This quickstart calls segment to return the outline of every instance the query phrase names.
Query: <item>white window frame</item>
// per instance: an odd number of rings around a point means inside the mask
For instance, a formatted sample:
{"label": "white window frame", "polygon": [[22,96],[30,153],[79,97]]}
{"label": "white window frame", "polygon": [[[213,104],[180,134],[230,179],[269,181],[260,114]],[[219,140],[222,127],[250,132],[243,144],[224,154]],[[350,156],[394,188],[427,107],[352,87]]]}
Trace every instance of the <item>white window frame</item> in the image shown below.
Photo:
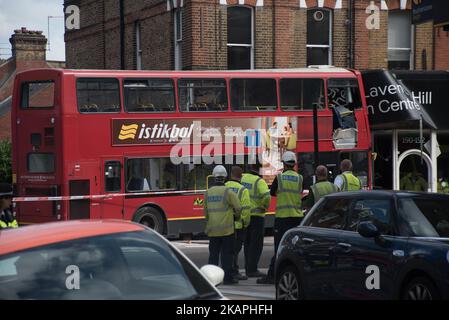
{"label": "white window frame", "polygon": [[[174,57],[175,59],[174,64],[175,70],[182,70],[182,46],[183,36],[182,31],[183,13],[182,8],[176,8],[174,12]],[[180,33],[179,35],[178,33],[178,25],[179,27]]]}
{"label": "white window frame", "polygon": [[240,5],[235,5],[233,6],[228,6],[231,7],[242,7],[250,9],[251,13],[251,44],[249,44],[227,43],[227,48],[232,47],[241,47],[250,48],[250,70],[254,69],[254,49],[255,37],[254,32],[255,28],[254,27],[255,21],[254,12],[254,8],[248,6]]}
{"label": "white window frame", "polygon": [[[307,59],[308,51],[307,49],[312,48],[327,48],[328,50],[328,65],[333,65],[333,15],[333,11],[326,8],[313,8],[308,10],[315,10],[319,9],[320,10],[329,12],[329,45],[318,45],[306,44],[306,61]],[[308,32],[308,27],[310,26],[307,26],[307,31],[305,32]]]}
{"label": "white window frame", "polygon": [[142,70],[142,57],[141,38],[141,25],[140,21],[136,21],[135,26],[136,46],[136,70]]}
{"label": "white window frame", "polygon": [[[415,31],[413,23],[412,18],[410,18],[411,23],[410,30],[410,48],[394,47],[387,46],[387,57],[390,51],[390,50],[395,51],[408,51],[409,53],[409,70],[413,70],[415,66],[414,65],[414,49]],[[387,64],[391,61],[387,58]],[[388,43],[388,38],[387,41]]]}

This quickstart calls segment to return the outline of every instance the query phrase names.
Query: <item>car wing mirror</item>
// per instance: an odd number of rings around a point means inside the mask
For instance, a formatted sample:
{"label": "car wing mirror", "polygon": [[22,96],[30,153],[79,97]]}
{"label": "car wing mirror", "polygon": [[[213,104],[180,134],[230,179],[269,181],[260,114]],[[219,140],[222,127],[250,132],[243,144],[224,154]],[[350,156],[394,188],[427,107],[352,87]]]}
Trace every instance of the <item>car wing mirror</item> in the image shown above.
{"label": "car wing mirror", "polygon": [[380,236],[381,235],[380,231],[375,224],[374,224],[370,221],[364,221],[359,223],[357,230],[360,235],[366,238],[376,238]]}
{"label": "car wing mirror", "polygon": [[200,268],[200,270],[205,277],[215,286],[216,286],[222,283],[224,279],[224,273],[223,269],[217,266],[213,265],[204,265],[204,266]]}

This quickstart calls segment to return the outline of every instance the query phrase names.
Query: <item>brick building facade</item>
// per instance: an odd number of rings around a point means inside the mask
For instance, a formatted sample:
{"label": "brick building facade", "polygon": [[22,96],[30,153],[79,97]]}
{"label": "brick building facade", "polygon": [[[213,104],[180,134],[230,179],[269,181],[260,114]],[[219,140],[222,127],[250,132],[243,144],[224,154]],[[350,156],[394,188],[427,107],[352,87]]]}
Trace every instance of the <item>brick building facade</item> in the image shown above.
{"label": "brick building facade", "polygon": [[[243,66],[234,64],[233,60],[248,61],[247,67],[260,68],[283,68],[304,67],[313,62],[323,62],[337,66],[361,69],[388,68],[449,69],[448,49],[449,39],[447,32],[440,28],[435,28],[432,22],[412,26],[412,0],[211,0],[123,0],[123,20],[120,13],[120,0],[65,0],[64,6],[77,5],[80,9],[80,30],[67,30],[65,35],[67,68],[120,69],[122,65],[127,69],[230,69]],[[378,28],[367,29],[367,20],[373,14],[378,14]],[[120,21],[123,21],[123,29],[125,60],[121,61]],[[235,6],[247,8],[249,14],[232,10]],[[248,38],[244,39],[247,32],[245,25],[251,29]],[[393,30],[401,30],[401,34],[395,34]],[[233,43],[235,39],[243,41],[242,43]]]}
{"label": "brick building facade", "polygon": [[449,30],[445,31],[444,27],[435,27],[432,21],[416,25],[416,70],[449,70]]}

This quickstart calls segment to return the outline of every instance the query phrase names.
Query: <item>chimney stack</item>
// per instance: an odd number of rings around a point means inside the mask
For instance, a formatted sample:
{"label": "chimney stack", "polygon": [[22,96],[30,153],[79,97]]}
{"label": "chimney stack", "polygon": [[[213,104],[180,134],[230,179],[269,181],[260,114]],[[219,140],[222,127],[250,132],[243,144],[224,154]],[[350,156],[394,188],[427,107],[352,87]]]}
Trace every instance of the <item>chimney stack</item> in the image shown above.
{"label": "chimney stack", "polygon": [[35,31],[27,30],[26,27],[21,27],[23,28],[14,31],[14,33],[9,40],[12,46],[12,55],[16,62],[23,61],[46,61],[46,47],[47,41],[46,37],[42,33],[42,31]]}

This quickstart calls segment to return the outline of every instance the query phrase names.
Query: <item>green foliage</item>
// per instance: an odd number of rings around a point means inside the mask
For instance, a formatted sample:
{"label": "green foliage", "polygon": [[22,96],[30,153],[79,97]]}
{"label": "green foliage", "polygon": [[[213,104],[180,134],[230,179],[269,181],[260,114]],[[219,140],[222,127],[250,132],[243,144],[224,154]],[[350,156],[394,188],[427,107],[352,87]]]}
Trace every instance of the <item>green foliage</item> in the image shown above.
{"label": "green foliage", "polygon": [[4,140],[0,141],[0,182],[5,182],[12,183],[12,145],[10,141],[8,140]]}

